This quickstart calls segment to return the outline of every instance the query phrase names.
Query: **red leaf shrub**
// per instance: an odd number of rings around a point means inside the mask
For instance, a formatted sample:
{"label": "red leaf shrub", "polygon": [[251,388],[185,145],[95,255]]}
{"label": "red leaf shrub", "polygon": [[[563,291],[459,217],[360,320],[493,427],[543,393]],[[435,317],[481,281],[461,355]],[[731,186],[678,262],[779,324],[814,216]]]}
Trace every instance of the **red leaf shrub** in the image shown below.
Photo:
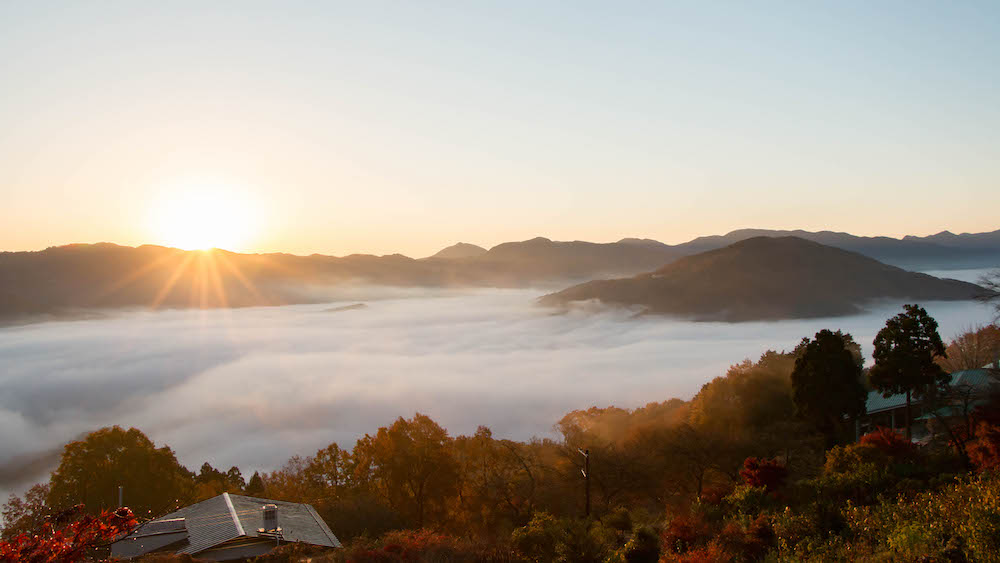
{"label": "red leaf shrub", "polygon": [[732,486],[710,485],[705,487],[700,499],[701,502],[706,504],[717,505],[721,504],[725,497],[732,493],[733,489]]}
{"label": "red leaf shrub", "polygon": [[990,470],[1000,468],[1000,427],[984,422],[980,422],[976,429],[975,435],[976,439],[969,446],[967,450],[970,460],[978,471]]}
{"label": "red leaf shrub", "polygon": [[916,453],[916,446],[907,440],[901,435],[892,429],[879,426],[873,431],[861,437],[859,443],[863,445],[869,445],[874,447],[891,458],[898,460],[904,460],[913,458]]}
{"label": "red leaf shrub", "polygon": [[671,562],[672,563],[727,563],[733,560],[732,556],[726,553],[724,549],[715,542],[707,546],[694,549],[679,555],[667,553],[660,559],[661,563]]}
{"label": "red leaf shrub", "polygon": [[702,516],[694,514],[676,516],[664,531],[661,536],[666,551],[670,553],[686,553],[696,546],[705,542],[710,536],[709,526]]}
{"label": "red leaf shrub", "polygon": [[788,474],[787,468],[775,459],[762,459],[750,457],[745,459],[743,469],[741,469],[740,474],[746,484],[755,487],[765,487],[769,493],[783,486]]}
{"label": "red leaf shrub", "polygon": [[96,516],[84,514],[84,505],[78,505],[48,519],[39,530],[29,533],[23,533],[7,541],[0,542],[0,562],[59,563],[72,563],[85,560],[88,550],[109,544],[116,538],[134,528],[137,522],[131,510],[127,508],[120,508],[113,512],[104,511]]}
{"label": "red leaf shrub", "polygon": [[351,563],[378,563],[396,561],[450,560],[455,558],[463,551],[463,547],[455,538],[427,530],[407,530],[387,533],[381,540],[381,548],[375,547],[358,547],[353,550],[347,559]]}
{"label": "red leaf shrub", "polygon": [[710,545],[736,560],[745,561],[759,561],[775,543],[775,534],[770,522],[766,516],[760,515],[745,529],[736,522],[731,522],[724,527]]}

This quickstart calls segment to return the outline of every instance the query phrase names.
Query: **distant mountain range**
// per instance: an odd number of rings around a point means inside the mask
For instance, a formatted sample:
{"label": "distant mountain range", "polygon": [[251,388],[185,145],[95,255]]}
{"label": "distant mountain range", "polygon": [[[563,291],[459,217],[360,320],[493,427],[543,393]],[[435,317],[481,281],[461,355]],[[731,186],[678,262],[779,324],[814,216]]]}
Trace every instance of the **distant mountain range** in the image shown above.
{"label": "distant mountain range", "polygon": [[560,264],[575,263],[576,259],[584,256],[589,262],[588,266],[577,265],[573,267],[580,271],[590,268],[607,269],[640,267],[644,263],[651,269],[675,259],[717,249],[754,237],[781,237],[792,236],[865,255],[885,263],[911,270],[990,268],[1000,266],[1000,230],[984,233],[957,235],[947,231],[925,237],[906,236],[901,239],[886,237],[863,237],[840,232],[824,231],[741,229],[722,235],[699,237],[688,242],[672,246],[652,239],[624,238],[615,243],[599,244],[580,242],[556,242],[541,237],[526,241],[501,244],[489,250],[472,244],[460,243],[442,250],[430,258],[482,258],[486,260],[521,261],[535,262],[548,261]]}
{"label": "distant mountain range", "polygon": [[720,236],[701,237],[672,248],[680,249],[684,256],[719,248],[754,237],[777,237],[792,236],[862,254],[883,262],[909,270],[984,268],[1000,266],[1000,230],[984,233],[956,235],[948,231],[925,237],[906,236],[902,239],[887,237],[862,237],[840,232],[824,231],[819,232],[749,229],[742,229]]}
{"label": "distant mountain range", "polygon": [[413,259],[402,255],[298,256],[286,254],[240,254],[219,250],[201,252],[146,245],[132,248],[108,243],[67,245],[36,252],[0,252],[0,318],[47,315],[110,307],[229,307],[329,301],[329,287],[351,283],[417,287],[538,287],[555,289],[587,280],[628,276],[653,271],[680,258],[716,249],[756,236],[795,236],[854,252],[907,269],[982,268],[1000,266],[1000,232],[956,235],[946,232],[924,238],[859,237],[843,233],[822,232],[741,230],[721,236],[699,238],[674,247],[654,240],[628,238],[614,243],[562,242],[541,238],[501,244],[489,249],[461,242],[425,259]]}
{"label": "distant mountain range", "polygon": [[862,255],[796,237],[753,237],[722,248],[679,259],[653,272],[627,278],[586,282],[541,298],[541,304],[553,306],[594,299],[607,303],[641,307],[648,312],[676,315],[699,320],[738,321],[836,316],[859,312],[864,304],[880,299],[963,300],[981,296],[986,292],[978,285],[906,271]]}

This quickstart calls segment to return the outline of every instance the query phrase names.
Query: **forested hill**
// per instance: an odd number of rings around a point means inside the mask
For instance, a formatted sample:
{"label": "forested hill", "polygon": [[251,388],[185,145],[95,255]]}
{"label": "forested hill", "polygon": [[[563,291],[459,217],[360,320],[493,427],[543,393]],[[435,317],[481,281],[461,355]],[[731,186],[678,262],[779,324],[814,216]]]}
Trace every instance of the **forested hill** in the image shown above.
{"label": "forested hill", "polygon": [[794,237],[757,237],[742,241],[721,249],[683,258],[655,271],[630,278],[590,281],[544,297],[540,301],[547,305],[564,305],[571,302],[595,299],[608,303],[642,307],[651,312],[677,315],[702,320],[736,321],[834,316],[858,312],[865,303],[880,299],[945,300],[971,299],[984,294],[985,290],[977,285],[910,272],[881,263],[869,257]]}

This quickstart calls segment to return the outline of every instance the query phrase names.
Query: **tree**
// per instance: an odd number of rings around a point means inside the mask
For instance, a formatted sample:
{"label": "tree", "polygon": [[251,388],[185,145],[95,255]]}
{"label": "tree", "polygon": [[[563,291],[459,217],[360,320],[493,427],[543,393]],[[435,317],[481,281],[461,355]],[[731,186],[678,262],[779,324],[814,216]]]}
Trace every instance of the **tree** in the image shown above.
{"label": "tree", "polygon": [[741,436],[755,436],[771,425],[790,419],[794,411],[789,376],[795,363],[792,354],[766,351],[756,363],[748,359],[741,363],[730,367],[725,376],[716,378],[704,385],[690,402],[690,422],[696,426],[734,437]]}
{"label": "tree", "polygon": [[225,476],[227,485],[230,488],[235,492],[242,492],[246,487],[245,481],[238,467],[232,466],[227,472]]}
{"label": "tree", "polygon": [[351,484],[351,479],[353,472],[353,462],[350,451],[341,449],[336,443],[332,443],[326,447],[317,451],[314,457],[308,459],[304,472],[306,477],[314,487],[323,491],[324,496],[331,497],[339,497]]}
{"label": "tree", "polygon": [[865,413],[867,393],[861,381],[862,373],[861,365],[849,348],[848,341],[854,342],[849,335],[823,330],[815,334],[814,340],[803,339],[801,353],[797,356],[791,376],[793,395],[797,415],[813,424],[826,438],[828,448],[844,441],[844,417],[854,418]]}
{"label": "tree", "polygon": [[985,289],[986,291],[979,299],[985,303],[993,305],[996,311],[996,320],[1000,320],[1000,269],[996,269],[980,277],[978,281],[979,285]]}
{"label": "tree", "polygon": [[39,528],[44,522],[46,517],[50,515],[50,508],[45,504],[50,488],[48,484],[36,484],[25,492],[23,499],[12,493],[7,501],[0,510],[2,516],[3,528],[0,538],[6,539]]}
{"label": "tree", "polygon": [[993,324],[969,329],[953,339],[946,349],[947,358],[938,358],[938,362],[948,373],[969,369],[979,369],[1000,359],[1000,326]]}
{"label": "tree", "polygon": [[232,493],[242,493],[246,485],[239,469],[233,465],[225,474],[213,467],[206,461],[201,467],[198,474],[194,478],[195,485],[194,500],[200,501],[217,496],[225,492]]}
{"label": "tree", "polygon": [[245,488],[246,494],[250,496],[259,496],[263,495],[265,491],[264,484],[259,472],[255,471]]}
{"label": "tree", "polygon": [[903,312],[887,320],[886,325],[875,337],[873,355],[875,362],[869,373],[870,383],[886,397],[902,393],[906,394],[905,434],[908,441],[911,437],[911,395],[920,398],[945,388],[952,378],[935,360],[939,357],[946,357],[945,347],[937,330],[939,324],[922,308],[917,305],[906,304]]}
{"label": "tree", "polygon": [[495,440],[488,428],[481,425],[473,436],[460,436],[455,438],[453,446],[460,473],[457,509],[457,519],[467,534],[476,533],[482,537],[493,538],[525,522],[532,514],[536,481],[534,462],[526,455],[520,444],[507,440]]}
{"label": "tree", "polygon": [[167,445],[159,448],[140,431],[134,428],[126,430],[116,426],[89,433],[83,440],[71,442],[65,446],[59,467],[52,473],[48,504],[55,509],[62,509],[78,504],[85,504],[89,513],[93,514],[117,506],[119,485],[123,487],[125,503],[138,515],[157,516],[175,508],[188,500],[193,490],[193,477],[189,471],[178,463],[173,451]]}
{"label": "tree", "polygon": [[355,477],[362,486],[367,486],[387,502],[389,506],[403,514],[419,528],[444,516],[446,500],[457,492],[458,469],[447,432],[426,415],[417,413],[411,420],[399,418],[390,427],[381,427],[374,436],[367,435],[358,441],[354,449]]}

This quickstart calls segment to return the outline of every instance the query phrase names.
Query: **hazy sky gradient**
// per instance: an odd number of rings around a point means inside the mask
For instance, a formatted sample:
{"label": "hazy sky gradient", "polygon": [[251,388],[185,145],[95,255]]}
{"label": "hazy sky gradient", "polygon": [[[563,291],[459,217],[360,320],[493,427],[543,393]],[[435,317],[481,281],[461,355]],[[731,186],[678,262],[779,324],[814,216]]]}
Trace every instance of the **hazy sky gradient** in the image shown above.
{"label": "hazy sky gradient", "polygon": [[5,2],[0,11],[0,250],[35,249],[72,242],[164,243],[153,224],[175,192],[208,185],[239,198],[260,225],[236,250],[426,255],[459,240],[485,245],[537,236],[604,241],[639,235],[673,243],[743,227],[827,229],[891,236],[1000,229],[996,213],[1000,198],[1000,2],[494,2],[176,2]]}

